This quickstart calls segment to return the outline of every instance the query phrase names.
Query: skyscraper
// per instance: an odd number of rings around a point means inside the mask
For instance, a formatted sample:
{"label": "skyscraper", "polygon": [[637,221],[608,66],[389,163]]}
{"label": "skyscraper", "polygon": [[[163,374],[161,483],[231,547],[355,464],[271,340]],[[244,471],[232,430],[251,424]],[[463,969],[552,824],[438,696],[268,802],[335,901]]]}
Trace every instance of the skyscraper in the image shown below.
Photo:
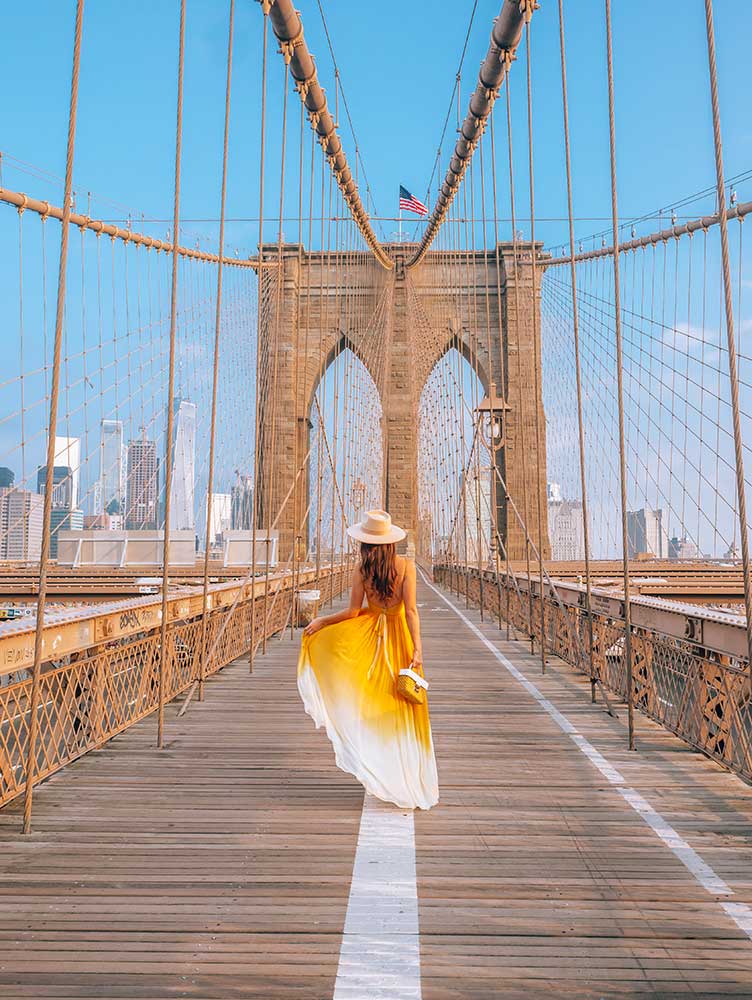
{"label": "skyscraper", "polygon": [[[55,463],[53,468],[52,505],[50,523],[50,557],[56,559],[58,552],[58,534],[59,530],[80,529],[83,525],[83,513],[78,507],[80,470],[80,442],[78,438],[56,437],[54,447]],[[46,491],[47,466],[38,469],[37,480],[38,493],[43,497]]]}
{"label": "skyscraper", "polygon": [[563,499],[559,483],[548,482],[548,524],[552,559],[562,561],[579,561],[585,558],[583,515],[582,503],[579,501]]}
{"label": "skyscraper", "polygon": [[231,488],[231,529],[236,530],[252,530],[253,526],[253,477],[249,475],[238,475],[238,480]]}
{"label": "skyscraper", "polygon": [[[70,510],[73,506],[72,501],[73,486],[70,467],[63,465],[55,465],[53,469],[52,502],[52,509]],[[38,469],[37,478],[37,490],[40,496],[44,496],[46,492],[47,467],[43,466]]]}
{"label": "skyscraper", "polygon": [[142,439],[129,441],[127,453],[126,499],[126,528],[130,530],[149,529],[157,529],[157,512],[159,491],[157,450],[155,441]]}
{"label": "skyscraper", "polygon": [[194,492],[195,482],[195,454],[196,404],[185,400],[175,399],[173,434],[172,475],[170,495],[170,530],[195,530]]}
{"label": "skyscraper", "polygon": [[102,419],[101,424],[100,453],[100,479],[98,513],[119,514],[124,511],[123,443],[123,422],[118,420]]}
{"label": "skyscraper", "polygon": [[40,557],[43,519],[43,498],[38,494],[27,490],[10,488],[0,488],[0,559],[23,562],[37,561]]}
{"label": "skyscraper", "polygon": [[231,527],[231,494],[212,493],[212,499],[211,520],[208,535],[208,545],[217,544],[222,533]]}
{"label": "skyscraper", "polygon": [[627,511],[628,547],[629,558],[645,555],[660,559],[669,558],[669,546],[668,533],[662,522],[662,509],[652,510],[644,507],[638,511]]}
{"label": "skyscraper", "polygon": [[55,436],[55,452],[54,463],[55,467],[65,466],[69,469],[70,487],[70,509],[79,507],[80,493],[80,439],[73,437],[65,437]]}

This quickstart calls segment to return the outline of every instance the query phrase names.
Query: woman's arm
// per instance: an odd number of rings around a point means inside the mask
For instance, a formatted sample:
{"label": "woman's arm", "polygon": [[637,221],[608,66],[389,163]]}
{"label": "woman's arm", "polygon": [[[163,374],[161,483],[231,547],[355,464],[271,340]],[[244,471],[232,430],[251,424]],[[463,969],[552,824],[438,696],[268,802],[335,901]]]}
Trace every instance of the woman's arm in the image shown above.
{"label": "woman's arm", "polygon": [[355,568],[351,580],[351,590],[349,606],[340,612],[315,618],[304,630],[303,635],[310,636],[323,627],[337,623],[357,616],[362,607],[364,595],[364,588],[360,568]]}
{"label": "woman's arm", "polygon": [[414,645],[414,650],[410,667],[422,666],[423,661],[420,622],[416,600],[416,569],[414,561],[408,560],[406,568],[403,589],[403,597],[407,623]]}

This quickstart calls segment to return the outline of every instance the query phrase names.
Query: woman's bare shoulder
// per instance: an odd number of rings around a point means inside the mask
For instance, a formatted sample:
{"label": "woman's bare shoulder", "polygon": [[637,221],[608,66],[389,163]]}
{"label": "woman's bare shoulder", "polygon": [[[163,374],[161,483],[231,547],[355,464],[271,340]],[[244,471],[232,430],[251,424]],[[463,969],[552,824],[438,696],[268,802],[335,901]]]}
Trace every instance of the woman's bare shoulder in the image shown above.
{"label": "woman's bare shoulder", "polygon": [[415,568],[413,560],[401,555],[396,555],[395,559],[396,567],[400,576],[404,575],[409,572],[411,567]]}

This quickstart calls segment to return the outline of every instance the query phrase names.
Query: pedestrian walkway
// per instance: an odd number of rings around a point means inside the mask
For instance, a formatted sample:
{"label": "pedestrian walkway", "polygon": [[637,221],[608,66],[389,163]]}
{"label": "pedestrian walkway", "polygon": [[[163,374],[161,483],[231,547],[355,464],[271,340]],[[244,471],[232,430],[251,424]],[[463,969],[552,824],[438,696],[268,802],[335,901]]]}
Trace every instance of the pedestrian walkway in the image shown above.
{"label": "pedestrian walkway", "polygon": [[452,596],[421,581],[419,596],[442,798],[438,808],[413,816],[364,798],[360,785],[336,770],[328,742],[303,712],[295,688],[296,641],[275,638],[249,677],[247,661],[236,662],[209,681],[205,700],[178,719],[168,707],[166,749],[155,750],[155,719],[149,719],[65,769],[36,790],[33,836],[20,837],[20,802],[0,813],[0,989],[4,998],[258,998],[478,1000],[482,998],[752,997],[752,789],[638,715],[638,752],[626,751],[625,725],[589,702],[589,684],[557,660],[541,678],[539,658]]}

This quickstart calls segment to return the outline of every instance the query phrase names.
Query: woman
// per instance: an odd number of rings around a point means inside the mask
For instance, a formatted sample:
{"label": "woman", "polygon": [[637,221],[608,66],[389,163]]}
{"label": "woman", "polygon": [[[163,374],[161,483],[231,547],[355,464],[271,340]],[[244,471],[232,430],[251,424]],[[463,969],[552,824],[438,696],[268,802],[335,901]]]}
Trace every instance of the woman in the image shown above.
{"label": "woman", "polygon": [[341,612],[315,619],[304,631],[298,670],[298,687],[306,710],[318,727],[325,726],[339,768],[355,776],[370,794],[403,808],[430,809],[438,800],[438,781],[427,705],[407,702],[395,690],[398,671],[408,666],[421,672],[422,652],[419,617],[416,605],[416,571],[414,563],[396,555],[395,543],[405,537],[405,531],[393,524],[385,511],[369,511],[360,524],[348,528],[348,534],[361,543],[360,564],[353,574],[349,607]]}

